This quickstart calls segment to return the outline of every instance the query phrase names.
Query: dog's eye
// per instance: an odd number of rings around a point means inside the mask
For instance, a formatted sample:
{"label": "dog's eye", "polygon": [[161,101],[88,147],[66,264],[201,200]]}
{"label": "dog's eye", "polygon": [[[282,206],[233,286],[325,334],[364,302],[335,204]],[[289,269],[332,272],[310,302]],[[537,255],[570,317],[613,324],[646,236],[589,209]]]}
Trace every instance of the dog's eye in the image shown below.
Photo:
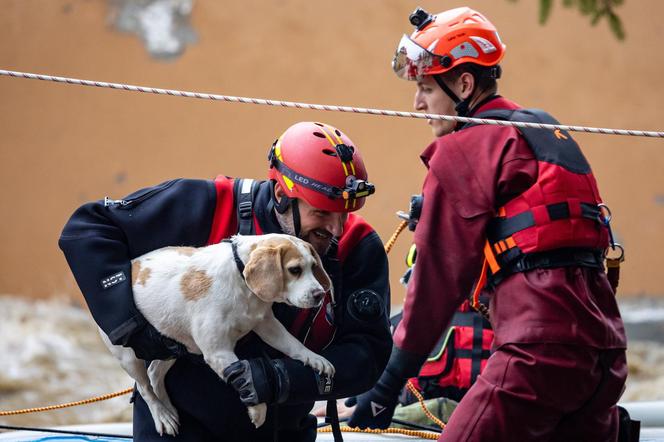
{"label": "dog's eye", "polygon": [[289,267],[288,270],[292,275],[299,276],[302,272],[302,268],[299,266],[292,266],[294,267]]}

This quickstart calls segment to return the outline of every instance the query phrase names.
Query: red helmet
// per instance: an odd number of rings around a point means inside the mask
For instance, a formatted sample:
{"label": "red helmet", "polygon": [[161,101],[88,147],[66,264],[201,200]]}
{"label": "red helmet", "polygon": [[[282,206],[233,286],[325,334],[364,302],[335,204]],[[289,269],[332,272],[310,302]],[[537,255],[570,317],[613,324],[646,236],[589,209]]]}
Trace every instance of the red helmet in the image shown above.
{"label": "red helmet", "polygon": [[472,63],[483,66],[497,66],[503,57],[506,47],[501,41],[495,26],[479,12],[467,7],[462,7],[446,11],[434,16],[419,8],[410,16],[410,22],[418,29],[410,36],[403,36],[395,54],[392,64],[394,71],[403,79],[414,80],[422,76],[440,74],[448,71],[461,63]]}
{"label": "red helmet", "polygon": [[269,178],[279,183],[289,198],[301,198],[310,205],[319,209],[334,212],[350,212],[360,209],[364,204],[366,196],[374,193],[375,187],[367,181],[367,173],[361,155],[349,138],[335,127],[320,122],[299,122],[288,128],[273,144],[268,157],[270,161]]}

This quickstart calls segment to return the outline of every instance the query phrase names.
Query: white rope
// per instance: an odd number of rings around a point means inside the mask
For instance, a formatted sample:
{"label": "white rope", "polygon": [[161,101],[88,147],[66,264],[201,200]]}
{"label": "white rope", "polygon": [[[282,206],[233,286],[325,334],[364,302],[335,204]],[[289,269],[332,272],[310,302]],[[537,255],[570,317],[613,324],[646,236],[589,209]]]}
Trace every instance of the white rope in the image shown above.
{"label": "white rope", "polygon": [[605,128],[520,122],[432,114],[343,106],[314,104],[224,95],[202,93],[131,85],[87,80],[5,70],[0,70],[0,75],[14,77],[104,88],[118,89],[130,91],[193,98],[252,104],[319,110],[390,116],[436,120],[455,121],[467,123],[533,128],[604,134],[664,138],[664,132]]}

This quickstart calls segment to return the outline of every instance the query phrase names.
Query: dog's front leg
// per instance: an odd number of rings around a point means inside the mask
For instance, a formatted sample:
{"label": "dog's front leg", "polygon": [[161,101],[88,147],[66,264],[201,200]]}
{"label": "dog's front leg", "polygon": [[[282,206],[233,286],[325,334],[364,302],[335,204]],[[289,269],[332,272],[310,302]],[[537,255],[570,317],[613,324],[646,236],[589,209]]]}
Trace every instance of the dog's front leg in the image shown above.
{"label": "dog's front leg", "polygon": [[253,330],[264,342],[288,356],[294,359],[298,360],[322,373],[330,376],[334,375],[335,371],[334,367],[328,360],[306,348],[303,344],[290,334],[280,322],[270,312]]}
{"label": "dog's front leg", "polygon": [[[221,342],[218,340],[210,342],[203,340],[197,343],[203,354],[206,363],[217,373],[219,377],[226,381],[228,380],[224,375],[224,369],[234,362],[238,361],[238,358],[233,351],[233,345],[229,342]],[[267,411],[267,407],[265,403],[261,403],[254,406],[248,406],[248,414],[252,423],[258,428],[265,422]]]}

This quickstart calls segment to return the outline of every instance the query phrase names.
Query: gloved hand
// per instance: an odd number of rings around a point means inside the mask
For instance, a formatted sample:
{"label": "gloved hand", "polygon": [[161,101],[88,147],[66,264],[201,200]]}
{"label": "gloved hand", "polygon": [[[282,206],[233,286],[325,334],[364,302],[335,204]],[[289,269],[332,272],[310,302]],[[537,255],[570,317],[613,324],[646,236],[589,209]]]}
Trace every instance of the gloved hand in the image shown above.
{"label": "gloved hand", "polygon": [[346,402],[346,406],[352,406],[355,402],[357,407],[348,421],[348,426],[352,427],[381,429],[385,429],[390,425],[398,400],[399,395],[408,378],[416,375],[426,359],[426,355],[422,356],[409,353],[394,346],[392,353],[383,374],[372,389],[354,398],[349,398]]}
{"label": "gloved hand", "polygon": [[186,355],[187,353],[186,347],[180,343],[169,338],[161,334],[150,324],[146,322],[144,326],[130,335],[125,346],[131,347],[134,351],[137,357],[146,361],[171,359]]}
{"label": "gloved hand", "polygon": [[238,393],[241,401],[248,406],[264,403],[269,405],[284,403],[288,397],[290,389],[290,380],[283,361],[276,359],[257,358],[253,359],[236,361],[225,369],[223,374],[227,381]]}
{"label": "gloved hand", "polygon": [[405,380],[395,378],[389,373],[385,371],[375,386],[369,391],[358,396],[347,399],[344,405],[349,406],[357,405],[355,410],[348,421],[348,426],[363,429],[369,428],[382,429],[389,427],[398,401],[398,397],[401,389],[405,383]]}

